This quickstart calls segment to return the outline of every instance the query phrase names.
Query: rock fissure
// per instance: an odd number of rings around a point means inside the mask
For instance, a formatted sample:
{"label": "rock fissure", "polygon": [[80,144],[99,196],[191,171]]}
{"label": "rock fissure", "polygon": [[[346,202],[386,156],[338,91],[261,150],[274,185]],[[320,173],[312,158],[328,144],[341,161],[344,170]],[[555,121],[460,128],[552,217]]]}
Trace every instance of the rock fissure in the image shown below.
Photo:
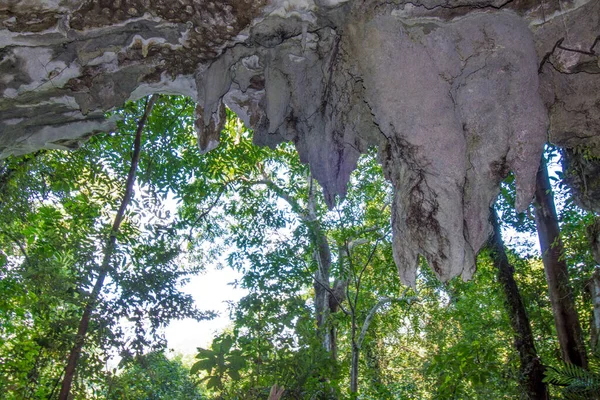
{"label": "rock fissure", "polygon": [[[564,37],[559,39],[554,45],[551,51],[545,54],[540,64],[538,71],[539,75],[543,72],[543,68],[546,63],[550,64],[555,71],[564,74],[569,75],[583,73],[592,74],[590,75],[600,74],[600,55],[597,54],[594,49],[600,40],[600,36],[595,38],[593,43],[588,50],[584,50],[566,47],[562,45],[565,39]],[[569,71],[558,66],[553,62],[551,58],[555,53],[557,49],[564,50],[562,51],[576,53],[592,57],[589,61],[578,63],[577,68],[573,68]]]}
{"label": "rock fissure", "polygon": [[[433,11],[437,9],[447,9],[451,10],[465,8],[463,9],[477,10],[488,9],[500,10],[514,2],[516,0],[505,0],[504,2],[498,5],[494,5],[494,3],[484,4],[472,3],[474,4],[462,4],[456,5],[442,4],[430,6],[429,7],[426,5],[418,2],[408,1],[402,3],[404,6],[409,5],[416,7],[421,7],[429,11]],[[391,2],[387,2],[387,4],[398,4]]]}

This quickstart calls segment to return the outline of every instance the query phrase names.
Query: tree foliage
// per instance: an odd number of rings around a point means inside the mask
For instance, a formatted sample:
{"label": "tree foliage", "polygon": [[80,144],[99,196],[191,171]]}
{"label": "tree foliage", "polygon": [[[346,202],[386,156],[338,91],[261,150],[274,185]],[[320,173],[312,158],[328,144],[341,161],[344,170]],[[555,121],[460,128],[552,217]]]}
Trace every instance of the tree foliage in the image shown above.
{"label": "tree foliage", "polygon": [[151,352],[128,359],[119,373],[114,375],[109,375],[106,391],[106,398],[112,400],[160,400],[164,399],[183,400],[203,400],[202,392],[196,383],[190,378],[189,369],[184,366],[180,358],[170,359],[166,358],[163,352]]}
{"label": "tree foliage", "polygon": [[[392,188],[383,176],[375,150],[361,156],[345,197],[328,210],[317,183],[290,143],[271,148],[253,146],[252,133],[229,111],[219,147],[203,155],[196,149],[192,102],[185,98],[160,96],[145,126],[133,198],[116,238],[115,254],[92,317],[89,332],[78,366],[73,391],[75,398],[164,398],[267,399],[274,385],[285,388],[282,399],[433,399],[524,398],[520,363],[502,284],[489,252],[478,255],[478,270],[472,281],[439,282],[423,260],[414,289],[401,286],[392,255],[390,225]],[[77,325],[98,275],[104,247],[124,192],[136,127],[147,103],[141,99],[113,112],[121,118],[118,131],[95,135],[78,151],[44,151],[0,161],[0,389],[6,398],[27,399],[55,398],[69,350],[73,346]],[[508,246],[506,253],[529,320],[537,355],[546,368],[553,398],[574,396],[578,389],[595,390],[596,371],[576,368],[562,363],[543,264],[535,244],[535,209],[517,215],[514,209],[514,180],[510,175],[503,185],[496,207]],[[172,318],[207,318],[180,289],[188,277],[202,271],[208,264],[237,270],[242,276],[235,284],[248,294],[230,308],[232,326],[217,336],[209,346],[199,348],[192,365],[165,358],[162,329]],[[586,230],[597,216],[574,205],[557,169],[550,168],[566,260],[584,334],[589,339],[594,298],[584,295],[595,266]],[[106,365],[117,353],[122,361],[114,371]],[[551,161],[560,157],[555,149],[547,149]]]}
{"label": "tree foliage", "polygon": [[[78,322],[92,294],[92,288],[101,272],[100,265],[116,211],[123,195],[137,120],[143,112],[146,102],[129,103],[120,113],[124,118],[117,132],[93,136],[84,148],[76,152],[48,151],[3,161],[0,240],[3,256],[1,289],[3,294],[1,313],[3,319],[0,352],[2,374],[0,384],[9,398],[51,398],[56,395],[67,353],[73,345]],[[189,275],[200,270],[201,266],[183,262],[184,237],[178,221],[171,217],[166,200],[172,183],[167,181],[169,162],[174,156],[167,144],[157,145],[170,129],[184,137],[193,134],[188,122],[174,117],[172,107],[177,104],[182,111],[190,104],[180,99],[178,104],[163,98],[148,119],[142,146],[150,142],[157,158],[145,155],[140,169],[132,205],[126,209],[124,222],[117,233],[116,246],[109,264],[107,279],[93,312],[85,350],[80,359],[74,393],[79,396],[94,397],[103,383],[103,367],[112,353],[136,354],[165,345],[160,331],[172,318],[203,318],[207,315],[197,310],[191,297],[179,289]],[[162,181],[152,166],[162,156]],[[175,176],[184,172],[174,170],[169,173]]]}

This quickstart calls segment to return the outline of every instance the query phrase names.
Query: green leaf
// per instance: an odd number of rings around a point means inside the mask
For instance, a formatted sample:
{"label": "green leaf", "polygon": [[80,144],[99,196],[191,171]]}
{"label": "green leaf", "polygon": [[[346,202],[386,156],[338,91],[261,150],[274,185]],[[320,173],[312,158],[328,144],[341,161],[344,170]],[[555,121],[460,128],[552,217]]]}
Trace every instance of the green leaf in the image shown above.
{"label": "green leaf", "polygon": [[246,362],[246,361],[245,357],[238,355],[230,355],[227,359],[229,364],[228,366],[231,370],[235,370],[237,371],[241,369],[245,366]]}
{"label": "green leaf", "polygon": [[221,354],[222,353],[228,353],[231,348],[233,344],[233,338],[230,336],[226,336],[222,339],[220,349]]}
{"label": "green leaf", "polygon": [[228,374],[234,381],[237,381],[241,379],[240,372],[239,374],[238,370],[230,370],[229,369]]}
{"label": "green leaf", "polygon": [[215,352],[212,350],[200,348],[197,348],[198,354],[194,357],[198,359],[204,358],[208,358],[215,357]]}
{"label": "green leaf", "polygon": [[193,365],[190,370],[190,374],[195,374],[199,372],[200,371],[207,371],[209,374],[216,365],[216,363],[214,359],[210,358],[208,359],[201,360],[193,364]]}
{"label": "green leaf", "polygon": [[207,389],[215,389],[221,387],[222,385],[221,379],[217,376],[211,376],[208,380],[206,385]]}

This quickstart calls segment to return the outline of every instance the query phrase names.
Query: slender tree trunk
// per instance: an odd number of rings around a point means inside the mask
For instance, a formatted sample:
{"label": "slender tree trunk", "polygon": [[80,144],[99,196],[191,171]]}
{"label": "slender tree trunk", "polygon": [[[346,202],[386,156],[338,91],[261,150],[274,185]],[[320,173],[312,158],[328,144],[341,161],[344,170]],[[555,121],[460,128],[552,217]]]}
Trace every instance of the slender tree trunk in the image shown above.
{"label": "slender tree trunk", "polygon": [[588,238],[591,246],[594,259],[597,265],[593,273],[586,286],[589,291],[592,302],[593,308],[591,324],[591,332],[590,349],[592,353],[597,354],[600,352],[600,218],[596,218],[593,224],[588,227],[587,232]]}
{"label": "slender tree trunk", "polygon": [[492,261],[498,272],[498,280],[501,284],[505,294],[505,302],[514,334],[514,345],[519,355],[520,361],[520,384],[530,400],[545,400],[549,398],[546,385],[543,381],[544,373],[544,367],[537,355],[528,317],[514,277],[514,270],[506,255],[496,213],[492,207],[490,217],[493,228],[493,232],[489,242]]}
{"label": "slender tree trunk", "polygon": [[330,315],[340,308],[344,311],[341,301],[344,297],[339,297],[339,292],[343,293],[345,282],[340,280],[335,282],[332,289],[330,282],[330,274],[332,263],[332,256],[328,238],[322,228],[317,215],[316,206],[315,189],[311,175],[308,179],[309,184],[307,206],[305,210],[296,199],[290,196],[281,188],[274,183],[267,175],[262,180],[253,182],[253,184],[264,184],[290,205],[292,209],[304,222],[308,230],[310,240],[314,247],[314,258],[317,263],[317,269],[313,276],[314,298],[317,329],[317,333],[325,350],[331,355],[332,360],[336,362],[337,350],[337,337],[335,327],[331,323]]}
{"label": "slender tree trunk", "polygon": [[[356,318],[356,313],[357,298],[355,297],[353,305],[351,308],[351,345],[352,343],[351,352],[351,394],[355,395],[358,391],[359,362],[360,352],[363,344],[369,327],[378,310],[386,304],[392,302],[394,299],[386,297],[382,297],[369,311],[362,325],[360,333],[357,338],[358,324]],[[360,290],[359,286],[356,291]]]}
{"label": "slender tree trunk", "polygon": [[307,214],[305,221],[309,228],[309,233],[315,249],[315,259],[317,262],[317,271],[315,272],[313,285],[315,292],[314,300],[318,333],[322,340],[323,346],[335,361],[336,353],[336,336],[335,329],[331,324],[330,316],[331,314],[331,307],[335,302],[331,295],[332,289],[330,283],[330,275],[332,260],[331,250],[328,239],[323,231],[317,216],[316,207],[315,188],[313,184],[313,178],[309,176],[309,189],[307,205]]}
{"label": "slender tree trunk", "polygon": [[125,188],[125,192],[118,211],[113,222],[112,228],[104,250],[103,259],[99,270],[98,277],[84,309],[79,325],[74,345],[69,355],[64,377],[59,395],[59,400],[68,400],[75,372],[88,329],[91,315],[95,307],[110,267],[111,259],[115,249],[116,243],[116,238],[128,206],[132,196],[134,183],[141,150],[141,135],[148,117],[158,96],[153,94],[149,99],[146,105],[144,114],[139,121],[134,142],[133,154]]}
{"label": "slender tree trunk", "polygon": [[587,283],[586,287],[589,292],[591,299],[593,308],[590,326],[590,349],[593,354],[597,354],[600,350],[600,269],[596,267],[591,277]]}
{"label": "slender tree trunk", "polygon": [[[329,315],[336,314],[334,313],[338,312],[341,306],[340,302],[345,298],[346,288],[349,281],[341,279],[336,279],[333,284],[332,290],[329,294]],[[337,330],[335,324],[330,324],[329,329],[330,340],[331,346],[331,356],[332,360],[336,361],[338,352],[337,351]]]}
{"label": "slender tree trunk", "polygon": [[357,341],[356,335],[357,327],[356,316],[354,311],[351,320],[351,375],[350,390],[351,394],[354,398],[358,392],[358,382],[360,345]]}
{"label": "slender tree trunk", "polygon": [[563,257],[563,246],[560,236],[559,226],[545,160],[543,158],[536,179],[535,204],[535,218],[541,250],[545,273],[548,285],[550,298],[563,361],[587,368],[587,358],[578,316],[575,308],[573,294],[569,282],[569,277],[567,265]]}
{"label": "slender tree trunk", "polygon": [[352,358],[351,363],[352,361],[351,372],[351,393],[355,395],[358,391],[358,377],[359,349],[353,343],[352,350]]}
{"label": "slender tree trunk", "polygon": [[587,234],[588,238],[592,251],[593,256],[595,261],[597,265],[600,265],[600,217],[596,217],[593,224],[589,225],[587,229]]}

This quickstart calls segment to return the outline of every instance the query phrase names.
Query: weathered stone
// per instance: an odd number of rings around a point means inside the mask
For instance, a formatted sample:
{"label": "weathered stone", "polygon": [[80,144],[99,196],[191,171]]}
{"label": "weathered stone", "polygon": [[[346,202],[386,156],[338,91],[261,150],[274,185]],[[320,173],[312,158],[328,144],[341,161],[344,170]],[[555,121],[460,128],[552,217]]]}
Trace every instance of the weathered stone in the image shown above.
{"label": "weathered stone", "polygon": [[349,28],[366,90],[365,100],[369,104],[386,143],[382,149],[383,167],[396,189],[393,224],[396,262],[405,283],[415,281],[418,254],[424,255],[438,276],[444,281],[458,274],[468,279],[474,271],[474,257],[490,234],[486,220],[491,205],[498,193],[498,185],[510,168],[516,173],[518,194],[517,207],[524,210],[533,195],[535,174],[541,152],[547,125],[546,113],[537,91],[537,66],[532,37],[523,20],[510,12],[477,13],[451,23],[441,23],[386,15],[371,19],[363,25],[356,23]]}
{"label": "weathered stone", "polygon": [[394,256],[404,283],[414,283],[418,255],[422,254],[443,281],[458,275],[469,278],[474,270],[474,258],[489,234],[487,210],[497,195],[499,183],[511,169],[517,178],[517,208],[524,209],[531,200],[539,157],[547,137],[565,149],[571,183],[583,206],[598,209],[600,194],[596,189],[600,139],[600,42],[600,1],[594,0],[535,1],[531,0],[423,0],[419,1],[277,0],[178,0],[66,0],[0,0],[0,158],[44,148],[73,148],[94,132],[112,129],[114,121],[104,119],[103,112],[150,93],[184,94],[196,100],[196,128],[202,152],[217,146],[226,104],[255,130],[254,142],[271,146],[291,140],[323,188],[329,206],[345,194],[347,182],[360,154],[370,146],[378,146],[381,163],[396,192],[393,207]]}
{"label": "weathered stone", "polygon": [[544,18],[539,18],[532,26],[536,41],[537,50],[540,60],[539,72],[542,98],[549,111],[550,123],[549,140],[565,149],[564,154],[565,177],[577,202],[588,209],[600,210],[600,123],[600,0],[587,2],[573,2],[574,8],[547,14]]}
{"label": "weathered stone", "polygon": [[600,212],[600,159],[593,150],[593,147],[576,149],[564,148],[562,153],[563,179],[569,186],[574,199],[579,206],[596,212]]}

